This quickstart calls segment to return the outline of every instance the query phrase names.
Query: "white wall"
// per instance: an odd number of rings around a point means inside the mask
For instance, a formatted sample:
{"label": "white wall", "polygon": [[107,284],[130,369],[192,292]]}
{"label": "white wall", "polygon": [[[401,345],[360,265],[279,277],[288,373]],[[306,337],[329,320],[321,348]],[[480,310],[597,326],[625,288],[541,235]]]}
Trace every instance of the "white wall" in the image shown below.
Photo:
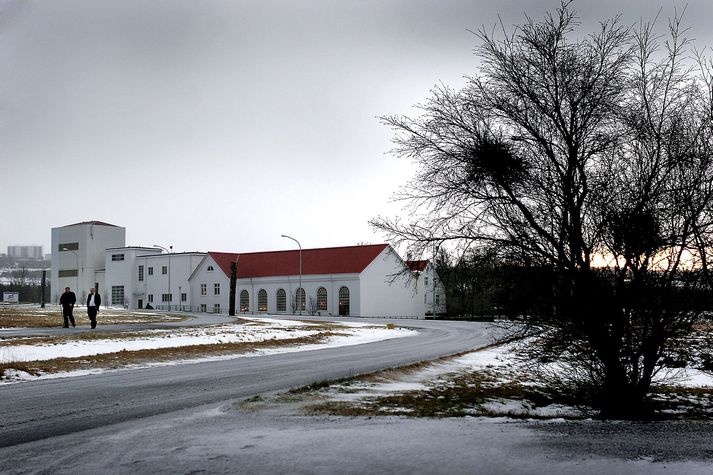
{"label": "white wall", "polygon": [[422,301],[423,297],[418,288],[416,279],[395,251],[389,246],[384,249],[381,254],[375,258],[360,275],[361,289],[361,316],[389,316],[408,317],[423,316],[422,307]]}
{"label": "white wall", "polygon": [[[90,288],[95,286],[98,271],[105,266],[104,250],[111,247],[120,247],[125,245],[125,228],[121,227],[90,224],[79,224],[76,225],[52,228],[51,271],[52,302],[57,302],[60,295],[67,286],[74,290],[79,302],[84,302]],[[78,243],[78,249],[74,251],[59,251],[59,245],[68,243]],[[59,270],[77,270],[77,275],[70,277],[59,277]]]}
{"label": "white wall", "polygon": [[[244,278],[238,279],[236,285],[236,314],[254,314],[265,313],[276,314],[280,313],[293,314],[293,303],[300,281],[299,276],[278,276],[276,277]],[[203,304],[208,312],[212,312],[216,304],[220,305],[220,309],[225,313],[229,310],[230,284],[230,279],[208,254],[196,270],[191,280],[191,295],[192,305],[198,309]],[[310,296],[316,301],[317,291],[320,287],[324,287],[327,292],[327,310],[320,311],[322,315],[338,315],[339,311],[338,293],[341,286],[346,286],[350,292],[350,315],[357,317],[360,313],[360,282],[358,274],[336,274],[334,275],[304,275],[301,279],[301,283],[306,295],[304,315],[310,315]],[[277,312],[277,292],[281,287],[286,293],[286,312]],[[258,295],[261,288],[267,292],[267,312],[258,312]],[[240,312],[240,295],[243,290],[247,291],[249,296],[249,308],[247,312]],[[215,295],[214,289],[216,282],[220,287],[220,295]],[[206,295],[201,295],[201,283],[206,286]],[[294,308],[294,313],[299,313],[299,309]],[[209,271],[210,266],[213,270]]]}
{"label": "white wall", "polygon": [[[190,295],[191,305],[194,309],[200,309],[203,304],[207,312],[212,312],[216,304],[220,306],[221,311],[227,312],[229,305],[230,280],[210,255],[206,255],[204,259],[197,266],[190,281]],[[215,284],[219,284],[220,294],[215,296]],[[206,291],[206,295],[201,295],[201,284],[205,285]]]}
{"label": "white wall", "polygon": [[[419,276],[418,287],[422,293],[421,302],[423,305],[422,314],[438,314],[445,313],[447,309],[445,288],[437,273],[433,265],[430,261]],[[433,305],[437,299],[438,304]]]}
{"label": "white wall", "polygon": [[[134,269],[134,279],[136,283],[135,294],[132,303],[132,308],[138,308],[138,300],[141,299],[144,307],[149,303],[155,308],[171,305],[173,307],[183,306],[188,307],[192,306],[192,291],[190,287],[189,278],[196,267],[201,261],[205,255],[204,253],[173,253],[155,254],[156,248],[151,255],[137,257]],[[144,281],[138,282],[138,266],[144,266]],[[170,294],[171,302],[164,302],[162,298],[163,294]],[[186,300],[182,302],[181,297],[182,293],[186,293]],[[167,273],[163,274],[162,269],[165,265]],[[153,268],[153,274],[149,273],[149,268]],[[153,301],[149,300],[153,295]]]}
{"label": "white wall", "polygon": [[[148,247],[121,247],[117,248],[110,248],[105,251],[105,285],[101,292],[103,305],[118,307],[124,307],[132,309],[137,308],[139,286],[137,266],[137,259],[144,255],[151,254],[155,254],[158,250]],[[124,298],[123,302],[115,302],[112,288],[116,286],[124,286]],[[113,260],[114,255],[118,256],[123,255],[124,260]]]}
{"label": "white wall", "polygon": [[[258,293],[262,288],[267,292],[268,302],[267,313],[280,313],[293,314],[293,309],[291,303],[295,301],[295,295],[300,283],[300,276],[278,276],[276,277],[265,277],[250,279],[238,279],[236,287],[236,313],[240,308],[240,294],[242,290],[248,291],[250,297],[248,313],[254,314],[258,312]],[[360,283],[358,274],[328,274],[324,275],[302,275],[301,284],[305,292],[305,309],[301,314],[310,315],[310,296],[316,304],[318,288],[323,287],[327,292],[327,310],[318,310],[323,315],[339,315],[338,293],[342,286],[348,287],[350,294],[350,307],[349,314],[353,316],[360,315],[359,297],[360,293]],[[277,291],[281,288],[285,290],[287,299],[287,307],[285,312],[277,312]],[[299,313],[299,309],[295,308],[295,313]]]}

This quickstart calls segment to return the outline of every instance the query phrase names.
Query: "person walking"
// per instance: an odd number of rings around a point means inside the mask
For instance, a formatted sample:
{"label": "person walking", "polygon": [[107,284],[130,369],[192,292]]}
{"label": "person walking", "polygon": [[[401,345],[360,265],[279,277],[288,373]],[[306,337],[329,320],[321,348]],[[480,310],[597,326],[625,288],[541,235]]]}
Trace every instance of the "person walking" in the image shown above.
{"label": "person walking", "polygon": [[62,306],[64,324],[63,328],[68,328],[71,321],[72,327],[75,327],[75,320],[73,314],[73,309],[76,302],[76,296],[74,292],[71,292],[70,287],[65,287],[65,292],[61,295],[59,304]]}
{"label": "person walking", "polygon": [[91,288],[90,293],[87,300],[87,311],[90,321],[92,329],[96,328],[97,322],[97,315],[101,302],[101,296],[97,293],[95,288]]}

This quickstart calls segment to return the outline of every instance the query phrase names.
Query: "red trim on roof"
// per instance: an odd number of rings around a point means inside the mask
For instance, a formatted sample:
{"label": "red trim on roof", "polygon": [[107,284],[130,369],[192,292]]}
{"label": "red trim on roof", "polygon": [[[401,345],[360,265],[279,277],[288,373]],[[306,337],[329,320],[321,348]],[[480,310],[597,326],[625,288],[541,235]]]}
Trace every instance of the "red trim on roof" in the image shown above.
{"label": "red trim on roof", "polygon": [[[389,244],[373,245],[312,249],[302,249],[302,275],[361,273]],[[248,253],[232,253],[212,252],[208,253],[220,267],[226,275],[230,277],[230,265],[234,260],[238,261],[237,272],[238,278],[282,276],[294,276],[299,275],[299,250]]]}
{"label": "red trim on roof", "polygon": [[427,265],[429,261],[427,260],[410,260],[405,262],[406,266],[412,271],[416,272],[420,272],[424,270]]}

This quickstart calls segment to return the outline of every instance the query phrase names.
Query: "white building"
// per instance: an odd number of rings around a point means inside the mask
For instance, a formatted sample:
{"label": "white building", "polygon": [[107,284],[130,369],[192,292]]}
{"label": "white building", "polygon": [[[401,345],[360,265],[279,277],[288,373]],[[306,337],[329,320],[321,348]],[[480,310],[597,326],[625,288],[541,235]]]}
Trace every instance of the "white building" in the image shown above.
{"label": "white building", "polygon": [[160,251],[157,247],[125,246],[125,228],[97,221],[89,221],[52,229],[52,279],[53,301],[57,301],[63,289],[68,286],[75,290],[80,304],[85,301],[89,288],[97,287],[105,305],[135,309],[145,308],[149,304],[155,309],[188,310],[227,313],[230,306],[230,281],[231,263],[236,263],[237,275],[236,298],[236,312],[252,314],[268,313],[283,314],[406,317],[421,317],[446,312],[445,291],[429,261],[403,261],[391,246],[385,244],[251,253],[189,252],[177,253]]}
{"label": "white building", "polygon": [[406,265],[413,271],[417,278],[417,286],[419,290],[423,295],[423,314],[431,316],[434,315],[445,314],[447,309],[445,295],[445,288],[436,271],[435,267],[431,261],[427,260],[413,260],[406,261]]}
{"label": "white building", "polygon": [[424,317],[423,289],[416,285],[415,275],[388,244],[373,245],[250,253],[229,253],[209,252],[195,270],[189,280],[192,294],[191,300],[200,311],[217,312],[225,311],[229,304],[231,262],[235,262],[237,270],[236,309],[237,313],[306,314],[366,316]]}
{"label": "white building", "polygon": [[57,302],[65,287],[73,289],[79,302],[83,302],[86,298],[91,287],[99,287],[100,294],[104,283],[105,249],[125,245],[125,228],[98,221],[86,221],[52,229],[51,276],[52,301]]}
{"label": "white building", "polygon": [[143,309],[148,304],[157,309],[178,309],[183,306],[188,310],[191,306],[188,278],[206,253],[193,252],[181,253],[163,253],[154,247],[125,246],[110,248],[105,251],[105,301],[107,305],[136,309]]}

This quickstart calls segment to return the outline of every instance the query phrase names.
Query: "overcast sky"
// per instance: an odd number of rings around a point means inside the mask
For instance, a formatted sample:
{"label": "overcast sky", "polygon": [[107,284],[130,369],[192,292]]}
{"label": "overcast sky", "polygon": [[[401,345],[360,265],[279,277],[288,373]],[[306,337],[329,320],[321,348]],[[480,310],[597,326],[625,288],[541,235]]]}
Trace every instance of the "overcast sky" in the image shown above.
{"label": "overcast sky", "polygon": [[[413,113],[412,105],[425,100],[434,84],[462,85],[463,75],[476,73],[474,28],[497,23],[498,13],[507,25],[522,23],[524,12],[538,19],[559,0],[398,1],[318,1],[78,0],[13,2],[0,0],[0,181],[2,201],[0,253],[10,244],[43,245],[49,253],[50,228],[86,220],[98,220],[127,227],[127,245],[173,245],[175,250],[253,251],[292,248],[295,244],[279,236],[284,233],[298,238],[304,248],[384,242],[366,222],[377,215],[398,215],[401,207],[389,198],[414,173],[410,163],[389,155],[391,133],[375,116]],[[574,4],[586,25],[622,12],[626,24],[653,18],[661,7],[665,18],[686,3],[654,0],[580,0]],[[686,19],[699,46],[713,45],[709,31],[713,18],[713,0],[688,0]]]}

